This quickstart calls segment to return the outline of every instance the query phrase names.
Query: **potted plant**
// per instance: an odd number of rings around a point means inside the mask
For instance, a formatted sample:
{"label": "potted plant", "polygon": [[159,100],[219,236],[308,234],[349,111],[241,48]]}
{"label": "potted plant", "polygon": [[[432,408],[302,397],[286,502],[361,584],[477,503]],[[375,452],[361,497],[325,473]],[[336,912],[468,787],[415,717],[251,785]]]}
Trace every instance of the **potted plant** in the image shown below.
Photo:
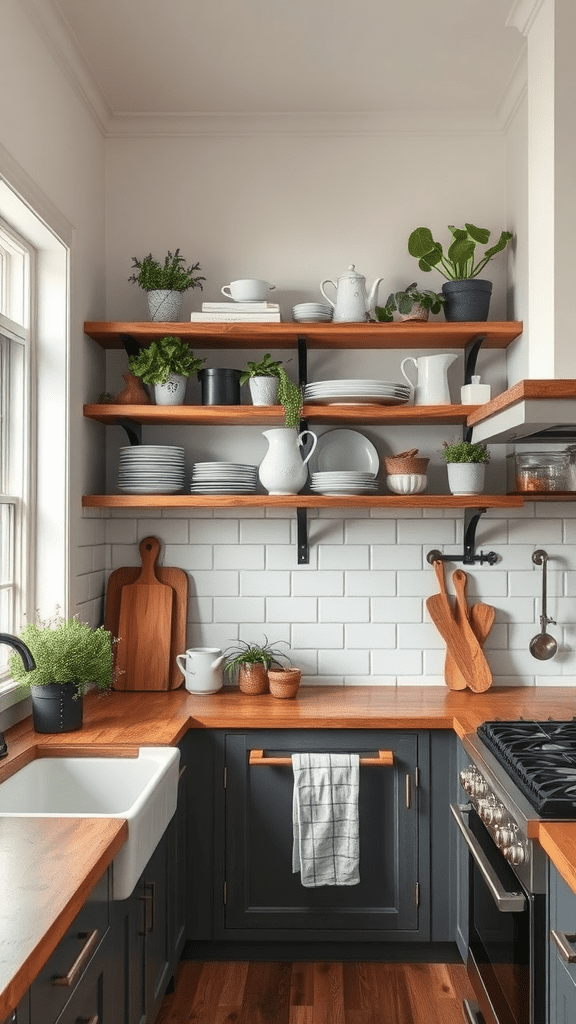
{"label": "potted plant", "polygon": [[139,272],[130,276],[128,280],[137,284],[148,293],[148,302],[150,317],[152,321],[177,321],[180,317],[183,292],[191,288],[204,288],[201,282],[206,279],[196,273],[200,270],[200,264],[196,263],[189,267],[185,266],[186,261],[178,249],[173,253],[169,250],[162,265],[151,253],[140,260],[132,256],[133,267]]}
{"label": "potted plant", "polygon": [[477,278],[489,261],[504,249],[513,236],[509,231],[502,231],[497,243],[490,248],[476,261],[475,252],[477,244],[486,245],[490,237],[490,231],[467,223],[464,228],[448,227],[454,238],[445,255],[441,244],[433,239],[430,229],[420,226],[409,235],[408,250],[419,262],[420,270],[428,272],[435,268],[448,280],[441,289],[445,298],[444,312],[447,321],[487,321],[492,287],[492,282]]}
{"label": "potted plant", "polygon": [[413,282],[404,289],[395,293],[391,293],[383,307],[375,306],[376,319],[380,322],[388,323],[393,321],[395,312],[398,312],[401,321],[408,320],[420,320],[427,321],[430,313],[436,314],[440,312],[445,300],[443,295],[427,290],[418,291],[417,282]]}
{"label": "potted plant", "polygon": [[248,361],[240,376],[240,385],[248,382],[253,405],[258,406],[266,406],[275,404],[279,378],[279,372],[283,362],[271,360],[271,353],[266,353],[260,362]]}
{"label": "potted plant", "polygon": [[465,495],[482,493],[484,486],[485,468],[490,459],[490,452],[484,443],[474,443],[462,440],[450,443],[444,442],[440,453],[447,465],[449,487],[453,495]]}
{"label": "potted plant", "polygon": [[[264,645],[250,644],[244,641],[239,641],[224,652],[225,660],[224,672],[230,677],[235,675],[241,692],[252,695],[258,695],[268,691],[268,671],[272,664],[277,663],[284,655],[264,636]],[[285,643],[284,640],[276,643]]]}
{"label": "potted plant", "polygon": [[39,620],[38,624],[28,623],[19,635],[32,654],[36,667],[27,672],[19,654],[13,654],[8,661],[13,679],[31,691],[33,722],[36,731],[42,733],[56,733],[78,730],[82,725],[82,697],[87,690],[93,687],[103,693],[111,688],[114,679],[113,662],[113,639],[110,633],[102,627],[95,629],[75,618],[66,619],[57,615],[48,621]]}
{"label": "potted plant", "polygon": [[289,699],[295,697],[301,682],[301,670],[290,664],[287,666],[283,666],[274,662],[268,670],[268,678],[270,694],[274,697],[280,699]]}
{"label": "potted plant", "polygon": [[149,346],[144,348],[136,355],[129,356],[129,364],[131,372],[146,384],[154,386],[156,405],[176,405],[183,404],[185,395],[187,378],[199,369],[205,361],[205,357],[196,357],[185,342],[175,336],[166,336],[157,341],[153,340]]}

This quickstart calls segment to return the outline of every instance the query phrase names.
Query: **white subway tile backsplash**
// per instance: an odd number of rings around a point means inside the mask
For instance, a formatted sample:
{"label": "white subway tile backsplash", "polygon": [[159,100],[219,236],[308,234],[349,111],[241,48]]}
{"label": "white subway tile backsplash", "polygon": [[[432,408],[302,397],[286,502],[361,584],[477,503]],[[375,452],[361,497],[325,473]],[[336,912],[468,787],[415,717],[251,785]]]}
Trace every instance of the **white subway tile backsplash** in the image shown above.
{"label": "white subway tile backsplash", "polygon": [[211,623],[213,620],[213,599],[210,597],[202,597],[194,596],[189,599],[188,608],[188,613],[187,618],[189,623]]}
{"label": "white subway tile backsplash", "polygon": [[194,570],[191,579],[191,592],[203,596],[221,596],[238,595],[239,591],[239,576],[237,572],[227,571],[210,571],[210,572]]}
{"label": "white subway tile backsplash", "polygon": [[367,520],[347,520],[345,524],[345,543],[351,545],[374,544],[394,544],[396,540],[396,520],[382,520],[371,519]]}
{"label": "white subway tile backsplash", "polygon": [[538,538],[537,546],[544,546],[548,544],[561,543],[563,531],[561,518],[555,519],[540,519],[536,527],[534,523],[527,521],[509,521],[509,543],[512,545],[520,543],[535,543],[535,534]]}
{"label": "white subway tile backsplash", "polygon": [[265,518],[264,521],[256,520],[250,520],[240,521],[240,544],[290,544],[290,522],[286,519],[275,519]]}
{"label": "white subway tile backsplash", "polygon": [[370,622],[370,599],[366,597],[339,597],[335,598],[321,597],[319,601],[319,613],[318,618],[320,622]]}
{"label": "white subway tile backsplash", "polygon": [[[404,544],[398,545],[373,545],[371,549],[372,555],[371,568],[378,570],[414,570],[423,568],[423,551],[422,546]],[[430,543],[432,543],[433,532],[427,527],[426,532],[430,537]],[[426,543],[427,550],[430,545]]]}
{"label": "white subway tile backsplash", "polygon": [[370,660],[368,651],[356,650],[340,650],[336,651],[320,650],[318,654],[318,671],[320,675],[336,675],[340,673],[342,676],[351,675],[368,675],[370,671]]}
{"label": "white subway tile backsplash", "polygon": [[296,623],[292,627],[292,644],[294,648],[316,648],[341,649],[344,645],[344,625],[335,623],[313,624]]}
{"label": "white subway tile backsplash", "polygon": [[398,630],[398,646],[402,649],[418,648],[422,650],[438,649],[436,648],[444,649],[444,642],[438,631],[433,623],[429,621],[425,621],[421,623],[412,623],[408,624],[400,623],[397,628]]}
{"label": "white subway tile backsplash", "polygon": [[398,545],[405,545],[424,544],[437,547],[443,544],[455,544],[455,525],[453,520],[447,519],[436,519],[432,522],[428,521],[408,520],[398,522]]}
{"label": "white subway tile backsplash", "polygon": [[266,623],[299,622],[316,622],[318,614],[318,600],[314,597],[300,597],[280,598],[268,597],[266,601]]}
{"label": "white subway tile backsplash", "polygon": [[290,595],[291,581],[290,573],[286,571],[277,571],[269,570],[265,572],[251,571],[241,571],[240,576],[240,593],[244,596],[269,596],[286,597]]}
{"label": "white subway tile backsplash", "polygon": [[342,596],[344,592],[344,576],[342,572],[332,571],[319,571],[315,573],[294,574],[292,581],[292,591],[294,596]]}
{"label": "white subway tile backsplash", "polygon": [[357,649],[366,648],[370,650],[396,647],[396,628],[394,624],[378,622],[372,623],[350,623],[345,626],[345,645],[347,649]]}
{"label": "white subway tile backsplash", "polygon": [[214,597],[214,621],[249,622],[256,622],[260,623],[264,621],[265,603],[263,597]]}
{"label": "white subway tile backsplash", "polygon": [[216,546],[214,550],[214,570],[237,569],[264,569],[264,554],[265,550],[263,545],[230,545]]}
{"label": "white subway tile backsplash", "polygon": [[422,677],[422,652],[418,650],[387,650],[373,650],[371,657],[372,672],[384,675],[416,675]]}
{"label": "white subway tile backsplash", "polygon": [[195,520],[189,524],[189,539],[191,544],[200,545],[237,544],[239,539],[239,524],[237,519],[223,520],[216,520],[211,518],[207,520]]}
{"label": "white subway tile backsplash", "polygon": [[149,536],[154,536],[158,538],[162,547],[167,544],[176,544],[187,545],[189,538],[189,525],[187,521],[183,519],[165,518],[163,517],[156,520],[144,520],[138,523],[138,534],[137,538],[138,542]]}
{"label": "white subway tile backsplash", "polygon": [[161,564],[172,567],[179,567],[188,571],[210,570],[213,565],[213,548],[209,545],[200,545],[190,544],[186,545],[169,543],[164,546],[161,558]]}
{"label": "white subway tile backsplash", "polygon": [[347,571],[345,575],[345,595],[350,596],[377,596],[381,595],[389,596],[396,594],[396,574],[392,572],[373,571],[367,572],[361,572]]}
{"label": "white subway tile backsplash", "polygon": [[373,622],[394,623],[421,622],[423,618],[423,601],[417,597],[372,597],[371,602],[371,618]]}
{"label": "white subway tile backsplash", "polygon": [[333,569],[346,570],[369,570],[369,549],[367,545],[358,544],[342,546],[327,544],[320,546],[319,555],[319,570],[329,570]]}
{"label": "white subway tile backsplash", "polygon": [[107,521],[105,529],[106,542],[117,545],[129,545],[136,544],[138,540],[138,530],[141,524],[139,520],[129,519],[118,519],[114,518]]}

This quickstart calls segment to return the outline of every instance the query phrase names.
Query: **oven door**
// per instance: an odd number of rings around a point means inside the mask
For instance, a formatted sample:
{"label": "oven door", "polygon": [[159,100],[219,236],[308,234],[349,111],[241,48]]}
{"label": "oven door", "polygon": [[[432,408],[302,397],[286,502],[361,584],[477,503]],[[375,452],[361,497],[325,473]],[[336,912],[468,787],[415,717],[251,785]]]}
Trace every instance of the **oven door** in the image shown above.
{"label": "oven door", "polygon": [[[494,842],[489,832],[471,806],[452,805],[451,809],[468,848],[469,856],[469,944],[467,969],[484,1021],[488,1024],[538,1024],[545,1020],[546,992],[545,961],[545,896],[528,894]],[[534,964],[538,964],[538,984],[535,978]]]}

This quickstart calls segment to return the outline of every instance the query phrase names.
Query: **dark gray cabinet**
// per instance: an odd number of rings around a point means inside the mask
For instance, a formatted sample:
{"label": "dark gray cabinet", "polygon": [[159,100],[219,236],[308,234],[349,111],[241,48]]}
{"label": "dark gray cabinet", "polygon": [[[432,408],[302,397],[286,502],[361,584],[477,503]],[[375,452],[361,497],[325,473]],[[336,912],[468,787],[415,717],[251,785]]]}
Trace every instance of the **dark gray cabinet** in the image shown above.
{"label": "dark gray cabinet", "polygon": [[[223,828],[216,827],[215,860],[218,869],[215,876],[215,939],[295,939],[419,940],[429,938],[429,838],[427,809],[429,797],[429,736],[427,732],[376,730],[255,731],[219,734],[216,738],[216,777],[225,775]],[[250,749],[262,749],[269,755],[288,756],[295,751],[351,751],[366,755],[382,750],[393,751],[393,764],[388,767],[361,767],[359,802],[360,822],[360,884],[354,886],[303,888],[299,875],[291,872],[293,775],[290,767],[249,766]]]}
{"label": "dark gray cabinet", "polygon": [[549,873],[550,897],[549,966],[550,991],[549,1024],[576,1024],[576,895],[565,882],[551,863]]}

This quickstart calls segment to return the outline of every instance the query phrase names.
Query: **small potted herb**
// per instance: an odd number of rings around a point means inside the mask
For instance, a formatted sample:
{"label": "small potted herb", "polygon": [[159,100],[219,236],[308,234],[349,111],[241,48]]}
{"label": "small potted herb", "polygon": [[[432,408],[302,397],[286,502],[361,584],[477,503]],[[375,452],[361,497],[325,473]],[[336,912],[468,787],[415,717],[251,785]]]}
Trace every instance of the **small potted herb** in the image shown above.
{"label": "small potted herb", "polygon": [[398,312],[400,321],[411,320],[417,320],[428,321],[430,312],[436,314],[440,312],[445,300],[443,295],[427,290],[417,290],[417,282],[413,282],[403,290],[390,294],[384,307],[375,306],[376,320],[387,323],[394,321],[394,313]]}
{"label": "small potted herb", "polygon": [[204,288],[201,282],[206,279],[197,273],[201,268],[198,262],[186,268],[186,261],[178,249],[173,253],[169,250],[162,264],[150,254],[140,260],[132,256],[133,267],[139,271],[127,278],[148,293],[148,302],[150,317],[152,321],[179,321],[183,292],[191,288]]}
{"label": "small potted herb", "polygon": [[[239,641],[224,652],[226,660],[224,670],[229,677],[235,676],[241,692],[252,695],[262,694],[268,691],[268,669],[283,657],[283,653],[277,650],[273,644],[264,636],[264,645],[250,644],[244,641]],[[285,643],[284,640],[276,643]]]}
{"label": "small potted herb", "polygon": [[153,385],[157,405],[176,405],[183,404],[185,395],[187,378],[199,369],[205,361],[205,357],[195,357],[188,345],[177,336],[166,336],[157,341],[155,340],[137,354],[129,357],[130,371],[145,384]]}
{"label": "small potted herb", "polygon": [[266,353],[261,361],[248,361],[243,370],[240,377],[240,385],[248,382],[253,405],[258,406],[267,406],[275,404],[280,370],[283,362],[272,360],[270,353]]}
{"label": "small potted herb", "polygon": [[486,250],[476,262],[475,252],[477,244],[487,245],[490,237],[490,231],[467,223],[464,228],[448,227],[452,234],[452,243],[445,254],[439,242],[434,240],[430,229],[420,226],[409,235],[408,252],[419,261],[419,268],[426,273],[435,269],[448,280],[441,289],[445,298],[445,316],[447,321],[487,321],[492,287],[492,282],[477,278],[486,265],[493,257],[504,249],[513,236],[511,232],[502,231],[496,244]]}
{"label": "small potted herb", "polygon": [[82,696],[91,687],[101,692],[109,691],[114,681],[113,658],[113,639],[110,633],[102,627],[95,629],[75,618],[65,619],[57,614],[54,618],[34,624],[28,623],[19,635],[30,651],[35,661],[35,668],[27,672],[19,654],[12,655],[8,662],[13,679],[31,691],[34,729],[42,734],[74,731],[82,727]]}
{"label": "small potted herb", "polygon": [[485,468],[490,459],[490,452],[484,443],[474,443],[462,440],[450,443],[444,442],[440,453],[447,465],[449,487],[453,495],[460,495],[479,494],[483,492],[484,484]]}

